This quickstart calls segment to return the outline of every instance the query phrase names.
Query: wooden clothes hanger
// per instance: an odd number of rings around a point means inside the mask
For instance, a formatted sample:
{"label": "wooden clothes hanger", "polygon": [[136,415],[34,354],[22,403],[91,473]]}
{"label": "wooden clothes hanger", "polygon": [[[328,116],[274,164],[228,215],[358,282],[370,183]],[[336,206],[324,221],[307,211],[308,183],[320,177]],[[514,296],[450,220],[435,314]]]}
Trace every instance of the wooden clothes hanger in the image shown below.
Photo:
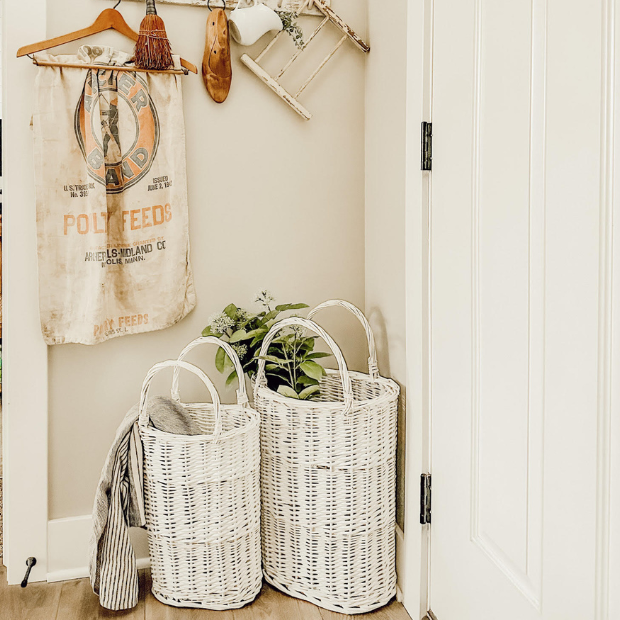
{"label": "wooden clothes hanger", "polygon": [[[133,41],[137,41],[138,35],[126,22],[121,13],[115,9],[104,9],[91,26],[58,37],[21,47],[16,54],[20,57],[42,51],[112,29],[124,35]],[[86,68],[105,68],[107,65],[88,65],[75,63],[54,63],[35,60],[35,64],[50,66],[60,66]],[[186,71],[171,70],[159,71],[140,69],[133,67],[114,67],[114,70],[137,71],[163,73],[186,73]],[[196,66],[181,57],[181,66],[194,73],[198,73]]]}

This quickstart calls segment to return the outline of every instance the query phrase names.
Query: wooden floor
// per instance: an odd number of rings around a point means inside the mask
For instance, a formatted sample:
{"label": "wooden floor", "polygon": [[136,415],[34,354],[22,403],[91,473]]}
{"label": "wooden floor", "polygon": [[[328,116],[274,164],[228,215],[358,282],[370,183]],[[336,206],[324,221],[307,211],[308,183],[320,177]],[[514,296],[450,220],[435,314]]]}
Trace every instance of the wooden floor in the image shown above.
{"label": "wooden floor", "polygon": [[202,610],[180,609],[165,605],[156,600],[150,592],[150,571],[140,571],[140,601],[135,609],[123,612],[111,612],[100,607],[87,579],[53,583],[31,583],[24,590],[19,586],[6,586],[5,567],[0,567],[0,620],[94,620],[102,618],[122,618],[126,620],[341,620],[349,618],[359,618],[365,620],[411,620],[401,604],[394,602],[382,609],[362,616],[349,616],[326,611],[306,602],[289,597],[264,584],[261,593],[254,603],[239,610],[218,612]]}

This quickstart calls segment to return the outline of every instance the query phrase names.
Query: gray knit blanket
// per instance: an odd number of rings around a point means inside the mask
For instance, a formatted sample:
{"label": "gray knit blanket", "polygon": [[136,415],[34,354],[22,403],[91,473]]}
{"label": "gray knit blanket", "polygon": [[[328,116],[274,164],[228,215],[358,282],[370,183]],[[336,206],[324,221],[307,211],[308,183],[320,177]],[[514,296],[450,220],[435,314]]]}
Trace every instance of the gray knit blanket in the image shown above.
{"label": "gray knit blanket", "polygon": [[[135,554],[129,536],[129,527],[146,527],[143,493],[143,451],[138,425],[138,405],[134,405],[126,415],[118,429],[103,468],[97,490],[93,510],[93,530],[90,545],[90,579],[93,590],[99,597],[101,606],[111,610],[129,609],[137,605],[139,589]],[[149,400],[147,410],[151,425],[158,429],[169,433],[190,435],[201,434],[201,430],[180,404],[166,398],[156,397]]]}

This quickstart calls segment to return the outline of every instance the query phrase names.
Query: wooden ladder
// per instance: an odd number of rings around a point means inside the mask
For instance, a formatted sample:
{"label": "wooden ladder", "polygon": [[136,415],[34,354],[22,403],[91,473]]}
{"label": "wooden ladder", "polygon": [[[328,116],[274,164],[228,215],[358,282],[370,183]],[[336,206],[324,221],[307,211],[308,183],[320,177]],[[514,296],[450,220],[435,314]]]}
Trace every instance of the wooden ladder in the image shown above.
{"label": "wooden ladder", "polygon": [[[288,61],[275,77],[271,76],[259,63],[285,32],[281,30],[261,52],[254,60],[245,53],[241,57],[241,61],[275,93],[280,97],[305,120],[310,120],[312,115],[297,99],[348,38],[363,52],[368,54],[370,47],[322,0],[314,0],[314,4],[323,15],[323,20],[307,39],[302,46]],[[343,33],[342,37],[315,70],[301,86],[294,95],[288,92],[279,81],[285,73],[297,59],[307,48],[310,43],[327,23],[331,23]]]}

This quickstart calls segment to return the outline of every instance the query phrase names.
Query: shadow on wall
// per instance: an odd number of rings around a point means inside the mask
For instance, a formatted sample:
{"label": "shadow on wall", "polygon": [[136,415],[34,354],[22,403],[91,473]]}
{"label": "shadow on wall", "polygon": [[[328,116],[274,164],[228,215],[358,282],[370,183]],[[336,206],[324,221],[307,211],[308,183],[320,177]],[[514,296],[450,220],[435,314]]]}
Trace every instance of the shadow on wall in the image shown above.
{"label": "shadow on wall", "polygon": [[[405,454],[406,422],[406,386],[396,379],[392,373],[390,358],[390,349],[388,342],[387,326],[383,315],[377,307],[366,309],[366,315],[372,327],[376,343],[377,351],[381,352],[378,362],[381,376],[393,378],[400,387],[400,396],[398,414],[398,433],[396,463],[397,475],[396,487],[397,491],[396,517],[398,526],[404,530],[405,516]],[[394,346],[394,334],[389,342]],[[400,337],[404,338],[404,334]]]}

